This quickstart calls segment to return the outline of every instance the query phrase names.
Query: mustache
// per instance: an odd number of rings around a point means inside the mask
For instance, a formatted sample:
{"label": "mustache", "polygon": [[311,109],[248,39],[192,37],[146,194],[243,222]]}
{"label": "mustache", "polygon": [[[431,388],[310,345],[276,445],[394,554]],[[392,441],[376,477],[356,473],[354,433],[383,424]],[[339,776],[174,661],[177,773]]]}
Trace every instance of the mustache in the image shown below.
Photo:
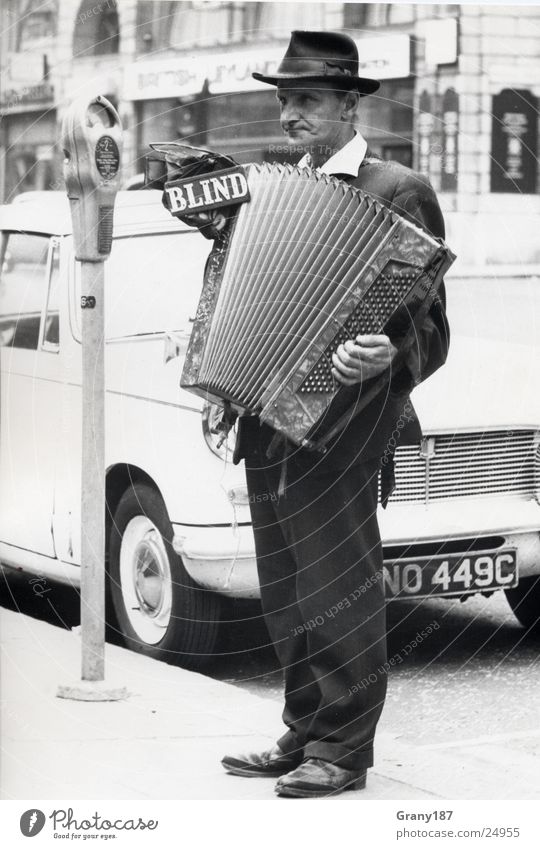
{"label": "mustache", "polygon": [[283,122],[281,126],[284,131],[288,132],[294,130],[310,130],[309,126],[303,123],[291,122]]}

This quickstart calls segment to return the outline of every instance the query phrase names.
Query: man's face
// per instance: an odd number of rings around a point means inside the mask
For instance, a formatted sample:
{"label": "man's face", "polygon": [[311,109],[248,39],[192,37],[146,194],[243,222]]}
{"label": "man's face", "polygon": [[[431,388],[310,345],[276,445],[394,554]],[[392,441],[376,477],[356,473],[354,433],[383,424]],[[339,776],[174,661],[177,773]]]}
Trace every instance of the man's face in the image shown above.
{"label": "man's face", "polygon": [[291,147],[295,146],[304,151],[311,151],[328,158],[337,149],[341,146],[341,138],[343,131],[343,108],[344,96],[343,92],[333,90],[331,83],[305,80],[300,82],[292,88],[278,85],[277,95],[280,105],[280,123],[289,140]]}

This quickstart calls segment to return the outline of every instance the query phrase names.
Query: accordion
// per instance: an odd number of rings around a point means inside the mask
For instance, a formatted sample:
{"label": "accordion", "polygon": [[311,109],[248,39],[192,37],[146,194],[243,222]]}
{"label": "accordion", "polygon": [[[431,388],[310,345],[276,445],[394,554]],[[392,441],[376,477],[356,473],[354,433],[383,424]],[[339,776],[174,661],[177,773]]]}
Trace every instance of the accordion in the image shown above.
{"label": "accordion", "polygon": [[[416,227],[369,195],[333,177],[295,166],[275,164],[252,164],[244,168],[250,199],[237,207],[208,259],[181,380],[181,387],[235,411],[255,414],[295,444],[320,450],[349,421],[352,412],[345,410],[328,430],[324,425],[329,408],[345,389],[332,376],[332,355],[341,343],[360,334],[385,333],[389,328],[400,341],[397,359],[409,348],[435,298],[444,274],[455,258],[444,243]],[[369,392],[360,393],[354,416],[388,380],[388,372],[370,383]]]}

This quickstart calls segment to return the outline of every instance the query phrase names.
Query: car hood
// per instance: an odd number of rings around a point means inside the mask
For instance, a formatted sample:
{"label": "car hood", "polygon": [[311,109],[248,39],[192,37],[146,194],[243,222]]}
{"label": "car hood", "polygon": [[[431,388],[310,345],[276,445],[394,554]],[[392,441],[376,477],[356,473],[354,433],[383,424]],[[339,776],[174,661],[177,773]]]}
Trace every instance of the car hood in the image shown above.
{"label": "car hood", "polygon": [[452,339],[448,360],[442,368],[413,391],[412,399],[424,432],[496,429],[518,427],[540,427],[540,384],[539,351],[529,344],[499,343],[478,337],[459,336]]}
{"label": "car hood", "polygon": [[[454,335],[446,364],[413,391],[412,399],[424,432],[449,432],[494,429],[540,428],[539,356],[533,347],[505,342],[500,344],[477,337],[466,337]],[[108,386],[110,390],[138,397],[142,396],[173,405],[186,405],[195,410],[201,403],[195,395],[178,389],[186,338],[176,356],[171,359],[163,354],[172,347],[166,338],[158,335],[138,340],[124,340],[123,344],[108,345],[107,358]]]}

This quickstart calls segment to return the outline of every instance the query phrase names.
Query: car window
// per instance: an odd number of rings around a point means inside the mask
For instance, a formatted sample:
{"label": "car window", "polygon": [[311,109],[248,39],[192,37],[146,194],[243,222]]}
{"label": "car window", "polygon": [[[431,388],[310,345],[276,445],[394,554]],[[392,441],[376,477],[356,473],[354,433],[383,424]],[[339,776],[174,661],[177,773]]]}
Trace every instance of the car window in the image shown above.
{"label": "car window", "polygon": [[[184,233],[157,234],[114,239],[110,257],[105,264],[105,333],[107,339],[168,331],[191,331],[190,319],[194,317],[202,287],[204,268],[211,244],[195,231]],[[80,303],[80,268],[76,269],[76,306]]]}
{"label": "car window", "polygon": [[44,347],[50,349],[59,347],[59,294],[60,282],[59,259],[59,244],[54,244],[52,249],[51,266],[49,281],[49,286],[45,316],[44,339]]}
{"label": "car window", "polygon": [[2,242],[0,281],[0,345],[26,349],[38,349],[40,322],[47,282],[47,260],[50,238],[42,235],[26,233],[8,233],[3,235]]}

